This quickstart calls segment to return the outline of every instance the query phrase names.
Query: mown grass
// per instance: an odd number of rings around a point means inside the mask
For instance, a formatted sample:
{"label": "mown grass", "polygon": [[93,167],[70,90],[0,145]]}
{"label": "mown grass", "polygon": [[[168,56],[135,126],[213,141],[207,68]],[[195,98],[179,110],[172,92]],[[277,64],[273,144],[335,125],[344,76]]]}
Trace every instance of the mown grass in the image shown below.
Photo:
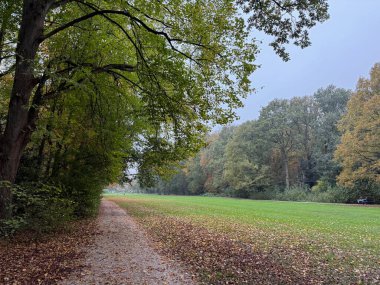
{"label": "mown grass", "polygon": [[[146,218],[158,216],[180,220],[201,227],[206,228],[212,232],[227,235],[232,239],[242,241],[263,252],[272,252],[274,248],[279,248],[279,259],[285,259],[287,263],[297,262],[297,255],[309,255],[313,260],[312,265],[324,264],[323,270],[326,270],[326,266],[336,274],[354,274],[362,276],[379,274],[380,262],[380,207],[376,207],[336,204],[268,201],[261,201],[225,198],[178,196],[169,196],[130,194],[125,196],[107,196],[107,199],[113,200],[126,209],[134,216],[143,222]],[[281,256],[282,249],[287,256]],[[376,275],[372,281],[380,277]]]}

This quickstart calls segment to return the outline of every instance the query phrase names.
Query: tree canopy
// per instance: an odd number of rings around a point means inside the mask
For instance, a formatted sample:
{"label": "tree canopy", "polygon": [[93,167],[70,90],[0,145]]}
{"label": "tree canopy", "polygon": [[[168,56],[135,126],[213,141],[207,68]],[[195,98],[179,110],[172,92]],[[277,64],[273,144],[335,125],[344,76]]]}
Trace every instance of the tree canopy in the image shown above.
{"label": "tree canopy", "polygon": [[342,140],[335,153],[336,159],[342,163],[342,170],[338,177],[338,182],[351,188],[357,187],[364,192],[371,187],[376,187],[380,190],[380,93],[380,64],[376,63],[371,71],[369,80],[363,78],[358,81],[356,92],[353,95],[348,103],[348,111],[342,118],[339,123],[339,129],[342,133]]}
{"label": "tree canopy", "polygon": [[262,108],[258,119],[246,122],[238,126],[225,127],[220,132],[209,135],[207,146],[200,151],[195,158],[183,163],[179,173],[175,176],[175,180],[162,181],[154,187],[147,190],[162,193],[172,193],[174,182],[181,178],[182,194],[195,194],[187,184],[196,177],[197,187],[197,192],[232,196],[271,199],[313,199],[326,202],[341,202],[354,201],[356,193],[336,186],[336,178],[341,170],[340,163],[334,160],[334,154],[341,137],[337,126],[340,119],[346,114],[347,104],[351,95],[351,91],[333,86],[317,90],[312,96],[296,97],[289,99],[275,99],[266,106]]}

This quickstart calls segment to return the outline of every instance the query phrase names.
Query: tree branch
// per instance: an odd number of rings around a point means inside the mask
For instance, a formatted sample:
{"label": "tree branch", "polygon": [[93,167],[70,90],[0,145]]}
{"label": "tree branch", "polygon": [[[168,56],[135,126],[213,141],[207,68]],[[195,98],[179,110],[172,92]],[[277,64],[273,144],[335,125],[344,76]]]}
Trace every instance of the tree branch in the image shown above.
{"label": "tree branch", "polygon": [[95,64],[87,63],[75,63],[69,60],[66,60],[67,63],[75,67],[88,67],[92,68],[92,72],[97,73],[102,72],[106,72],[110,70],[118,70],[122,71],[133,72],[137,70],[137,67],[132,65],[126,64],[110,64],[103,66],[96,66]]}
{"label": "tree branch", "polygon": [[15,69],[16,65],[17,64],[13,64],[9,69],[1,73],[0,74],[0,78],[7,75],[8,74],[9,74]]}
{"label": "tree branch", "polygon": [[[157,35],[163,36],[167,41],[170,45],[171,49],[179,53],[190,60],[195,62],[200,65],[198,61],[180,50],[173,45],[173,42],[179,42],[196,46],[205,48],[209,48],[208,47],[200,43],[193,42],[184,40],[179,38],[171,38],[167,32],[161,31],[156,30],[148,26],[145,22],[129,13],[128,11],[108,10],[97,10],[93,12],[78,18],[67,23],[59,27],[48,33],[39,39],[40,43],[47,39],[68,28],[72,27],[76,24],[97,16],[105,16],[108,14],[122,15],[129,18],[133,21],[137,23],[150,33]],[[96,8],[89,4],[78,1],[78,2],[88,6],[95,10]],[[108,21],[111,18],[107,17]],[[115,21],[112,22],[115,23]]]}

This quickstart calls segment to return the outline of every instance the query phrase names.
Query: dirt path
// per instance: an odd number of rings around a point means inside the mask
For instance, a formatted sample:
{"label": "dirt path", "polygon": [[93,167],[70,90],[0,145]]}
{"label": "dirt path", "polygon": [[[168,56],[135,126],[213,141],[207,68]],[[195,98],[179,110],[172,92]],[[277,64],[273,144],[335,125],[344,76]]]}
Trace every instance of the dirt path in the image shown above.
{"label": "dirt path", "polygon": [[190,277],[179,266],[159,255],[151,246],[149,240],[143,231],[129,215],[114,202],[103,200],[101,204],[100,214],[98,220],[98,227],[99,233],[94,244],[87,250],[84,269],[72,275],[66,280],[61,283],[61,285],[84,284],[89,285],[94,284],[98,285],[113,284],[117,285],[128,284],[134,284],[138,285],[149,284],[194,284]]}

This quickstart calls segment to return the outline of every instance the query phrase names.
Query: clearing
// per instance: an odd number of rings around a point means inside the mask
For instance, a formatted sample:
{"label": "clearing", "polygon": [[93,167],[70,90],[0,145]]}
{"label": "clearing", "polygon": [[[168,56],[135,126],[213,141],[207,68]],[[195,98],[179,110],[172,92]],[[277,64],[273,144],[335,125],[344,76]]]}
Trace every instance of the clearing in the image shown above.
{"label": "clearing", "polygon": [[123,207],[142,225],[160,246],[162,253],[171,258],[179,260],[204,283],[223,284],[380,284],[380,207],[331,204],[247,200],[226,198],[146,195],[131,194],[124,196],[106,196]]}

